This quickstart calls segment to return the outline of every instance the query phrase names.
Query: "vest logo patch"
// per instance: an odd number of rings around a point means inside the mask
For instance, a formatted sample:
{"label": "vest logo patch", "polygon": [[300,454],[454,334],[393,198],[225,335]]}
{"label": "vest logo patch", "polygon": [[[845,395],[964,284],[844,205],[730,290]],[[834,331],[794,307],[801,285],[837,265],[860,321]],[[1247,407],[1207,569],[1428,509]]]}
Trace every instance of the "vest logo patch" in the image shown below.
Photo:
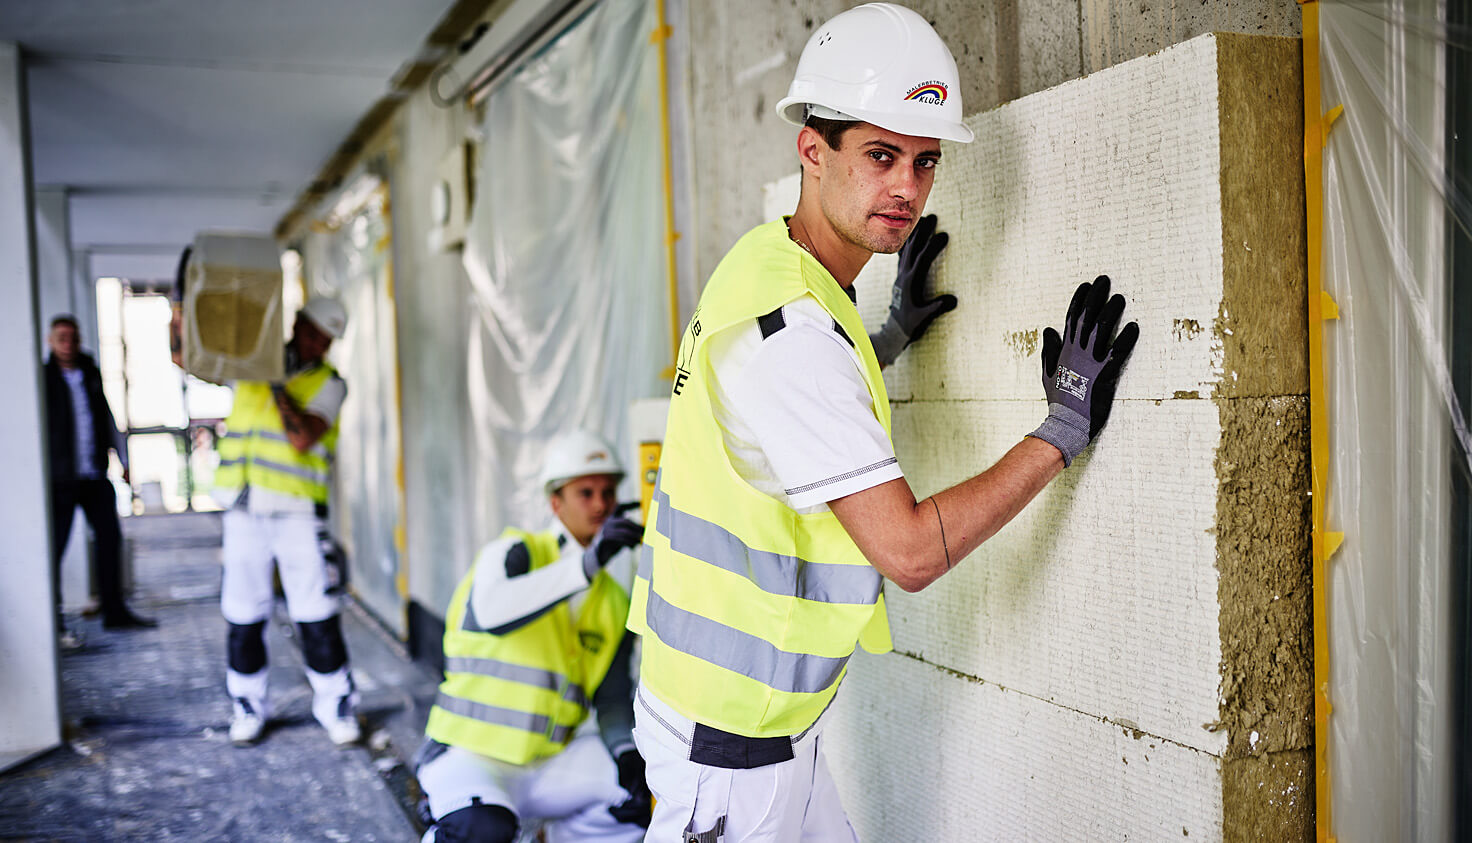
{"label": "vest logo patch", "polygon": [[687,329],[686,336],[681,344],[680,353],[680,359],[676,366],[672,390],[673,396],[680,396],[685,383],[693,374],[689,367],[693,356],[694,345],[701,332],[698,307]]}
{"label": "vest logo patch", "polygon": [[605,642],[605,637],[600,633],[594,631],[582,630],[578,633],[581,646],[591,654],[596,655],[600,652]]}

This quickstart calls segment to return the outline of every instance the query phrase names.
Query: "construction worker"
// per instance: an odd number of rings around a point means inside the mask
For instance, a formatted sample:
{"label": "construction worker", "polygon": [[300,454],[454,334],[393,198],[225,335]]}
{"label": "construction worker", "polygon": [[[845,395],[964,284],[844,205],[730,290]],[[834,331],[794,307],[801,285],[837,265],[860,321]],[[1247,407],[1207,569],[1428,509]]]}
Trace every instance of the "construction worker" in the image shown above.
{"label": "construction worker", "polygon": [[348,745],[361,738],[354,707],[357,701],[340,624],[338,595],[324,550],[331,547],[325,522],[339,411],[346,396],[346,384],[325,358],[333,340],[343,336],[348,318],[342,305],[333,298],[314,297],[298,312],[286,353],[286,383],[237,381],[226,434],[220,442],[214,496],[225,509],[221,609],[228,626],[227,690],[234,706],[229,735],[238,746],[258,741],[269,714],[265,628],[274,604],[273,567],[278,569],[290,616],[297,625],[307,676],[313,691],[312,712],[336,745]]}
{"label": "construction worker", "polygon": [[[795,214],[753,229],[730,250],[708,281],[679,351],[658,483],[630,611],[630,628],[643,636],[635,734],[656,802],[650,841],[855,841],[823,757],[822,716],[836,692],[856,643],[876,653],[891,648],[882,599],[883,579],[915,592],[933,582],[1009,521],[1097,435],[1107,418],[1116,380],[1138,334],[1133,323],[1114,335],[1125,304],[1103,277],[1077,288],[1063,337],[1049,327],[1042,350],[1047,419],[984,473],[918,502],[896,461],[890,438],[890,408],[879,370],[955,301],[924,296],[925,275],[946,239],[923,214],[944,140],[967,143],[956,62],[926,20],[906,8],[878,2],[848,10],[818,28],[804,50],[779,114],[802,127],[796,140],[803,185]],[[888,321],[868,338],[853,303],[852,281],[873,253],[901,254]]]}
{"label": "construction worker", "polygon": [[[624,634],[634,567],[633,553],[620,552],[639,545],[644,528],[615,514],[617,486],[624,472],[612,448],[596,436],[580,431],[558,437],[549,446],[540,480],[556,519],[549,529],[535,533],[510,528],[483,548],[450,600],[443,648],[446,675],[428,719],[425,744],[415,760],[416,773],[427,800],[426,841],[515,842],[523,824],[546,820],[546,841],[642,841],[650,816],[650,795],[644,781],[644,763],[633,743],[631,659],[636,639]],[[597,710],[597,733],[585,725],[590,705]]]}

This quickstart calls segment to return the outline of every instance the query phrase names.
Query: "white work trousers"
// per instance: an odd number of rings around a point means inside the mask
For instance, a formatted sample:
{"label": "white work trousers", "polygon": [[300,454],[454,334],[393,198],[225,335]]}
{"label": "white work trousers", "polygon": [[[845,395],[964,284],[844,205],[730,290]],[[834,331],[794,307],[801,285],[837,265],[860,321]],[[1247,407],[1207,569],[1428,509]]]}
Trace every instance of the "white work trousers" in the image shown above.
{"label": "white work trousers", "polygon": [[[617,782],[617,767],[597,734],[581,734],[556,756],[526,765],[509,764],[453,746],[417,770],[417,777],[434,817],[439,818],[472,804],[473,797],[488,805],[501,805],[515,812],[524,830],[543,820],[547,843],[576,843],[583,840],[604,843],[635,843],[644,839],[644,829],[637,825],[622,823],[613,818],[607,809],[628,799],[630,795]],[[432,831],[425,835],[424,840],[433,840]]]}
{"label": "white work trousers", "polygon": [[846,816],[824,757],[820,722],[793,745],[794,759],[753,769],[726,769],[688,761],[693,724],[645,689],[640,688],[635,703],[635,742],[646,763],[646,779],[656,801],[647,840],[653,843],[682,843],[693,839],[703,843],[856,843],[858,838]]}
{"label": "white work trousers", "polygon": [[[269,619],[274,598],[272,571],[278,567],[290,618],[297,623],[320,622],[340,612],[338,596],[328,593],[328,576],[319,538],[322,521],[312,513],[254,514],[240,508],[227,510],[223,519],[223,576],[220,607],[226,620],[234,624],[250,624]],[[325,724],[336,717],[342,697],[356,698],[347,666],[326,674],[305,670],[314,691],[313,714]],[[268,717],[268,668],[251,675],[227,669],[227,691],[232,699],[246,699],[260,716]]]}
{"label": "white work trousers", "polygon": [[311,513],[273,514],[254,514],[239,508],[226,511],[223,520],[223,577],[221,599],[222,613],[228,622],[238,624],[255,623],[270,618],[273,600],[273,565],[279,569],[289,615],[294,622],[303,623],[322,621],[339,612],[338,596],[328,593],[328,575],[319,540],[321,520]]}

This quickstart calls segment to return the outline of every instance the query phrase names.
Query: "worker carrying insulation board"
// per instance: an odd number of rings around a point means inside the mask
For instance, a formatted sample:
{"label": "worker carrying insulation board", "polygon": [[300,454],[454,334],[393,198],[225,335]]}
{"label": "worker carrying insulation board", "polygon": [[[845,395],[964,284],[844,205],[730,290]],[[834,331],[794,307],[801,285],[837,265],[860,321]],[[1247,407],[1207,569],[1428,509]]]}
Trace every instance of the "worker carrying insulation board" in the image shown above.
{"label": "worker carrying insulation board", "polygon": [[[644,780],[644,762],[633,743],[633,679],[631,663],[636,638],[624,633],[635,561],[628,549],[639,546],[644,527],[615,514],[617,485],[625,473],[611,446],[592,434],[576,430],[551,441],[540,480],[555,517],[550,527],[537,533],[510,528],[479,551],[470,570],[454,592],[445,618],[445,676],[426,725],[426,742],[415,759],[416,774],[426,797],[430,827],[422,840],[513,843],[524,825],[546,820],[547,841],[640,841],[650,820],[650,794]],[[591,707],[597,710],[596,730],[587,718]]]}
{"label": "worker carrying insulation board", "polygon": [[347,385],[325,358],[331,343],[346,331],[347,313],[336,299],[316,296],[297,313],[286,353],[286,382],[236,381],[232,409],[226,420],[227,433],[220,442],[214,496],[224,508],[222,611],[228,626],[227,689],[234,705],[229,737],[240,746],[258,741],[269,714],[265,628],[273,607],[273,567],[278,569],[290,617],[297,625],[308,678],[313,691],[312,713],[337,745],[357,742],[361,731],[354,709],[357,700],[340,623],[338,593],[328,558],[332,545],[325,522],[339,411],[346,397]]}
{"label": "worker carrying insulation board", "polygon": [[[890,435],[890,407],[880,371],[956,301],[925,296],[926,275],[947,238],[923,212],[941,154],[939,139],[967,143],[956,63],[943,42],[919,14],[877,2],[844,12],[817,29],[800,57],[788,95],[776,105],[783,119],[802,126],[796,145],[802,169],[801,196],[794,215],[756,227],[736,243],[709,279],[679,349],[658,483],[630,611],[630,629],[643,636],[635,734],[656,802],[650,841],[848,841],[856,839],[823,758],[823,719],[857,643],[877,653],[891,648],[882,595],[884,579],[915,592],[931,584],[1009,521],[1086,447],[1106,422],[1118,377],[1139,333],[1133,322],[1115,334],[1126,304],[1103,277],[1080,286],[1068,308],[1064,333],[1046,330],[1042,355],[1046,419],[984,473],[918,502],[896,461]],[[889,319],[869,337],[854,305],[853,280],[873,253],[900,253]]]}

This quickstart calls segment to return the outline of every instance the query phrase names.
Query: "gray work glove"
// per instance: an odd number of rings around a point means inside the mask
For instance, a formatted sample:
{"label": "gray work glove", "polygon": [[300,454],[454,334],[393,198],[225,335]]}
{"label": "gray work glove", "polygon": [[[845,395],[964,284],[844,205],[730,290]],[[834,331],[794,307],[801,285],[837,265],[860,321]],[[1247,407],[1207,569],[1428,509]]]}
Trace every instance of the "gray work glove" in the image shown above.
{"label": "gray work glove", "polygon": [[1108,418],[1119,375],[1138,338],[1138,324],[1130,321],[1115,337],[1115,330],[1126,304],[1121,294],[1110,297],[1110,279],[1102,274],[1093,282],[1080,284],[1069,306],[1064,337],[1050,327],[1044,330],[1042,355],[1043,383],[1050,412],[1041,426],[1030,435],[1058,447],[1067,467],[1101,430]]}
{"label": "gray work glove", "polygon": [[643,526],[620,516],[615,515],[606,519],[583,553],[583,565],[585,573],[590,581],[619,551],[625,548],[638,546],[642,541],[644,530]]}
{"label": "gray work glove", "polygon": [[878,332],[869,336],[881,367],[890,365],[907,346],[920,338],[936,317],[955,308],[958,302],[954,295],[944,294],[925,300],[925,288],[931,265],[948,243],[948,234],[936,231],[936,217],[932,214],[922,217],[899,252],[897,277],[894,283],[888,318]]}

